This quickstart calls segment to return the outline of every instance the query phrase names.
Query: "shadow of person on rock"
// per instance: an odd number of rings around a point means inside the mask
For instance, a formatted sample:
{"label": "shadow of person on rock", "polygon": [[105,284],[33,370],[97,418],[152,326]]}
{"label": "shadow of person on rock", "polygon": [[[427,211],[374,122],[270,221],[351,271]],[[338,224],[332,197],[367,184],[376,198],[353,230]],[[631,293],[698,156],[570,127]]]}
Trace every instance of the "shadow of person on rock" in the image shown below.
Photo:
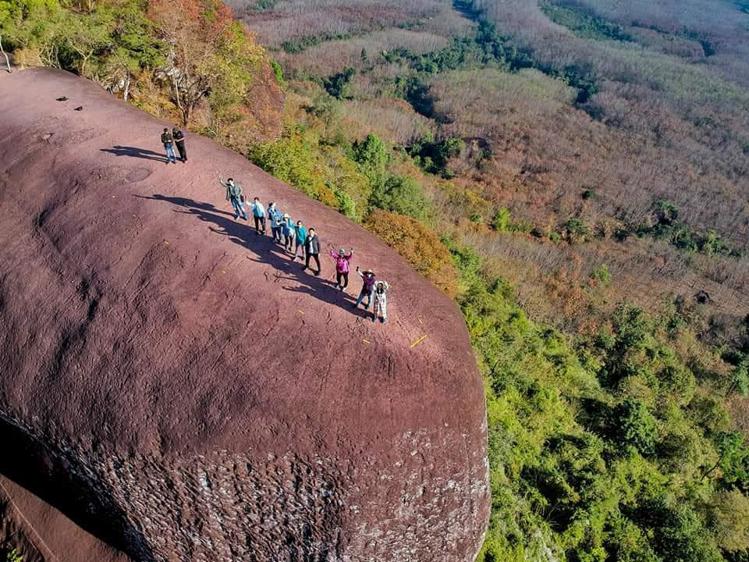
{"label": "shadow of person on rock", "polygon": [[102,148],[100,151],[112,154],[116,156],[125,156],[150,160],[161,162],[168,162],[168,159],[161,153],[146,149],[127,146],[116,145],[111,148]]}
{"label": "shadow of person on rock", "polygon": [[135,195],[137,198],[166,202],[182,208],[180,212],[196,216],[201,221],[211,223],[210,231],[228,237],[231,241],[250,251],[254,255],[247,258],[255,262],[269,264],[276,270],[276,274],[266,275],[266,280],[276,282],[291,281],[296,282],[297,286],[281,286],[284,290],[308,294],[324,302],[344,308],[355,316],[367,317],[366,311],[352,308],[355,300],[352,296],[335,289],[332,281],[312,275],[303,270],[303,264],[291,261],[291,256],[269,236],[259,235],[246,223],[234,220],[232,214],[217,209],[211,204],[199,202],[186,198],[155,194],[151,197]]}

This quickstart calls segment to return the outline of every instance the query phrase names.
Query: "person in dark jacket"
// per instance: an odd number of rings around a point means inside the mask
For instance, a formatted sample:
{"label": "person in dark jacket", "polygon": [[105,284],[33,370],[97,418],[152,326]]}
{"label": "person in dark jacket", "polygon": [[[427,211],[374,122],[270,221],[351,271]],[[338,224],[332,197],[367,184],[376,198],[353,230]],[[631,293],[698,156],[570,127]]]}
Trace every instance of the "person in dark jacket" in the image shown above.
{"label": "person in dark jacket", "polygon": [[241,186],[231,178],[229,178],[225,183],[222,178],[219,178],[219,182],[226,190],[226,200],[231,202],[231,203],[235,213],[234,219],[236,220],[240,215],[244,220],[248,220],[244,207],[244,202],[242,199],[243,192]]}
{"label": "person in dark jacket", "polygon": [[368,310],[371,304],[376,280],[373,270],[367,269],[362,272],[357,265],[356,271],[362,280],[362,287],[359,295],[353,307],[356,308],[361,304],[366,297],[365,309]]}
{"label": "person in dark jacket", "polygon": [[176,157],[174,152],[173,143],[174,141],[172,135],[169,131],[168,128],[164,128],[163,132],[161,136],[161,141],[164,146],[166,154],[167,159],[167,163],[176,163]]}
{"label": "person in dark jacket", "polygon": [[319,259],[320,247],[320,242],[314,228],[310,228],[308,232],[307,238],[305,243],[306,257],[305,265],[302,270],[310,269],[310,259],[314,259],[317,266],[316,276],[319,276],[321,272],[321,264]]}
{"label": "person in dark jacket", "polygon": [[181,129],[175,125],[172,130],[172,136],[175,142],[178,151],[180,156],[180,159],[183,163],[187,161],[187,156],[185,144],[185,136]]}

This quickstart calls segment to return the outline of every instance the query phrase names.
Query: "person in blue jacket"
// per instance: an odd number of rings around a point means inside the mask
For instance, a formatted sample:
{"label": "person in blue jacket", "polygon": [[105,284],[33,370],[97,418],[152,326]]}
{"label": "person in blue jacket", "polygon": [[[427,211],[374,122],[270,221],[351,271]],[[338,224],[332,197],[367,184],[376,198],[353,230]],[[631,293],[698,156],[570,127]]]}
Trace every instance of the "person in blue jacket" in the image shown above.
{"label": "person in blue jacket", "polygon": [[260,201],[258,197],[255,197],[251,206],[256,231],[257,235],[261,233],[261,227],[262,229],[262,234],[265,234],[266,230],[266,211],[264,207]]}
{"label": "person in blue jacket", "polygon": [[294,234],[295,230],[293,221],[288,214],[284,214],[283,217],[282,233],[284,246],[286,251],[290,253],[292,252],[294,239]]}
{"label": "person in blue jacket", "polygon": [[279,210],[274,202],[270,202],[268,206],[268,217],[270,222],[272,234],[274,241],[278,242],[282,242],[283,213]]}

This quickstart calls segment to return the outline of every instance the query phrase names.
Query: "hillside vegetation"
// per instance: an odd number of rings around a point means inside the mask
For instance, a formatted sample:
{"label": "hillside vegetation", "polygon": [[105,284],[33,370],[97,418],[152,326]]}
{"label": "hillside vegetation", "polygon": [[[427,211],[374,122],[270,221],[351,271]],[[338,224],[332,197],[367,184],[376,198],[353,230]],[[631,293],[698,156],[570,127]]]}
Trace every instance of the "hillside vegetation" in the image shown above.
{"label": "hillside vegetation", "polygon": [[413,3],[325,0],[312,4],[307,0],[266,0],[233,6],[268,50],[287,97],[281,135],[251,142],[246,155],[272,174],[361,223],[382,238],[461,305],[486,382],[493,512],[481,561],[749,561],[749,418],[746,398],[749,388],[749,209],[746,202],[749,130],[749,102],[744,59],[747,18],[736,3],[695,0],[683,11],[680,3],[633,2],[627,11],[606,0],[527,2],[421,0]]}
{"label": "hillside vegetation", "polygon": [[[489,418],[493,513],[481,560],[636,560],[665,561],[746,560],[749,555],[749,455],[745,409],[749,343],[746,215],[742,178],[747,162],[743,141],[747,91],[719,69],[639,43],[637,29],[580,4],[476,3],[423,2],[408,8],[375,3],[389,14],[377,25],[363,8],[335,21],[347,3],[331,0],[299,19],[293,16],[307,3],[279,0],[243,12],[283,67],[289,93],[284,137],[250,154],[262,167],[334,206],[379,234],[461,303],[485,377]],[[548,26],[564,37],[561,54],[553,50],[558,37],[528,37],[533,25]],[[678,27],[673,40],[701,46],[697,37]],[[442,256],[438,241],[453,258],[426,265],[422,256]],[[574,43],[581,52],[565,52],[565,41]]]}
{"label": "hillside vegetation", "polygon": [[93,80],[109,91],[160,117],[172,119],[237,148],[246,148],[248,143],[277,134],[282,96],[269,69],[264,50],[224,4],[217,0],[179,0],[175,2],[158,0],[0,0],[0,29],[5,49],[10,50],[15,64],[19,66],[49,66],[75,72]]}

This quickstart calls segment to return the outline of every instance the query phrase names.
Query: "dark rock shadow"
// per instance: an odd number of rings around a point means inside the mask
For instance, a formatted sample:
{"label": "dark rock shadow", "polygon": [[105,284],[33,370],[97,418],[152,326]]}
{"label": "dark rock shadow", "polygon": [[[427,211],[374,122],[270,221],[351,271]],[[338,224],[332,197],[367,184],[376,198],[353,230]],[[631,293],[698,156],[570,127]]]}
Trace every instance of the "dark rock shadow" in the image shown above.
{"label": "dark rock shadow", "polygon": [[106,148],[100,149],[100,151],[112,154],[116,156],[124,156],[152,160],[160,162],[168,162],[168,158],[164,154],[145,149],[134,147],[117,145],[110,148]]}
{"label": "dark rock shadow", "polygon": [[93,481],[74,454],[51,448],[21,428],[0,418],[0,440],[3,444],[4,454],[0,455],[0,474],[15,482],[64,514],[77,525],[103,542],[140,562],[153,562],[154,556],[140,530],[131,524],[125,512],[111,500],[105,487],[99,482]]}
{"label": "dark rock shadow", "polygon": [[155,194],[150,197],[134,195],[139,198],[165,202],[181,207],[184,213],[192,214],[202,221],[212,223],[211,230],[218,234],[226,236],[233,242],[250,251],[249,259],[258,263],[270,264],[277,272],[271,279],[275,282],[294,281],[299,285],[294,287],[281,286],[284,290],[308,294],[326,303],[346,309],[353,315],[367,319],[372,314],[360,308],[354,309],[355,297],[345,292],[335,289],[335,282],[322,276],[328,274],[333,272],[332,266],[326,255],[321,255],[322,272],[320,277],[302,269],[303,263],[291,260],[292,256],[285,251],[281,244],[274,242],[270,236],[258,234],[248,222],[233,220],[233,214],[216,209],[213,205],[184,198]]}

